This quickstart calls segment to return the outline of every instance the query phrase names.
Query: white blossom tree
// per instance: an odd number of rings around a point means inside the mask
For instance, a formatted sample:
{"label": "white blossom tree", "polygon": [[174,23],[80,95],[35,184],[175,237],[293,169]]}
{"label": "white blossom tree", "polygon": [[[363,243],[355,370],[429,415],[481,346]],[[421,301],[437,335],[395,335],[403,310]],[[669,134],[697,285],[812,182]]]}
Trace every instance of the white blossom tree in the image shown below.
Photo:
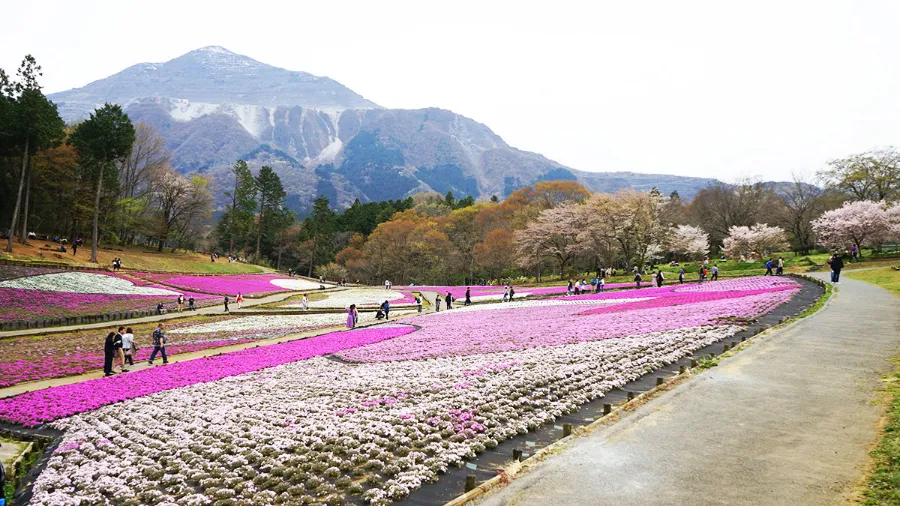
{"label": "white blossom tree", "polygon": [[889,239],[893,230],[891,218],[899,212],[890,207],[890,213],[885,203],[868,200],[847,202],[840,208],[825,212],[822,216],[813,221],[813,228],[818,236],[820,243],[833,248],[843,248],[855,245],[860,253],[863,246],[876,246]]}
{"label": "white blossom tree", "polygon": [[731,257],[742,256],[756,256],[763,257],[773,252],[788,248],[788,241],[784,230],[780,228],[761,223],[750,226],[730,226],[728,237],[724,239],[723,248],[726,255]]}
{"label": "white blossom tree", "polygon": [[577,256],[581,248],[578,235],[583,226],[582,219],[583,214],[579,210],[579,204],[565,204],[542,211],[535,221],[531,222],[525,229],[516,232],[516,245],[520,260],[519,265],[524,268],[532,268],[540,265],[543,258],[548,257],[558,264],[560,275],[564,277],[566,269]]}
{"label": "white blossom tree", "polygon": [[708,254],[710,248],[709,243],[709,236],[702,228],[688,225],[679,225],[674,230],[668,241],[668,246],[669,250],[677,254],[696,259],[702,258]]}

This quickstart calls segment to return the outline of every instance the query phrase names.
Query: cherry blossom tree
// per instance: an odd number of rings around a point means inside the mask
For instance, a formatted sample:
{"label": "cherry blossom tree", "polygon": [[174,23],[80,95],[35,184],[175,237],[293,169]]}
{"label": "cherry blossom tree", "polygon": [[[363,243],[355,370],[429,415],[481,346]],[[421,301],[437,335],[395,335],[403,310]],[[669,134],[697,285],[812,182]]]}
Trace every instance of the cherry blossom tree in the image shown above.
{"label": "cherry blossom tree", "polygon": [[679,225],[674,230],[668,241],[668,246],[669,250],[677,254],[684,255],[691,258],[701,258],[707,255],[710,249],[709,242],[709,236],[702,228],[688,225]]}
{"label": "cherry blossom tree", "polygon": [[760,223],[750,226],[730,226],[728,237],[724,240],[723,247],[725,254],[732,257],[744,255],[764,257],[772,252],[788,248],[788,243],[785,232],[782,228]]}
{"label": "cherry blossom tree", "polygon": [[892,226],[889,216],[896,216],[897,211],[890,209],[890,215],[884,203],[868,200],[847,202],[840,208],[825,212],[822,216],[812,222],[813,228],[818,236],[819,242],[829,247],[842,248],[855,245],[859,252],[863,246],[877,246],[889,239],[892,231]]}
{"label": "cherry blossom tree", "polygon": [[524,268],[532,268],[540,266],[542,257],[549,257],[558,264],[560,275],[564,277],[566,268],[577,256],[581,248],[578,236],[582,227],[582,214],[579,210],[578,204],[565,204],[542,211],[539,216],[524,229],[516,232],[515,238],[520,260],[519,265]]}
{"label": "cherry blossom tree", "polygon": [[891,228],[889,236],[889,240],[896,241],[900,241],[900,201],[886,210],[887,218]]}

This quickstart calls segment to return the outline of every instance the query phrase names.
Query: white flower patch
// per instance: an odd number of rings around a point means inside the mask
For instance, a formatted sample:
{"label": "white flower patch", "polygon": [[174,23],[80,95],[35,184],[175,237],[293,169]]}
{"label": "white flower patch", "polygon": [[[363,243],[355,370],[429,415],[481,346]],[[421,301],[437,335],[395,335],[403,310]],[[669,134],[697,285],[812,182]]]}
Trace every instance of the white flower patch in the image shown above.
{"label": "white flower patch", "polygon": [[289,279],[274,279],[270,280],[270,283],[278,287],[288,290],[298,291],[313,290],[318,289],[322,286],[329,287],[333,285],[320,283],[298,278],[293,278]]}
{"label": "white flower patch", "polygon": [[165,289],[134,285],[131,281],[116,277],[102,274],[79,272],[64,272],[26,277],[0,282],[0,288],[10,288],[88,294],[135,295],[156,296],[177,296],[181,293]]}
{"label": "white flower patch", "polygon": [[[185,327],[171,330],[169,334],[195,334],[221,332],[233,332],[238,331],[288,329],[293,328],[299,330],[332,326],[346,325],[347,313],[328,313],[326,314],[275,315],[255,315]],[[359,313],[359,322],[364,323],[376,321],[374,312]],[[407,315],[414,311],[391,311],[391,317]]]}
{"label": "white flower patch", "polygon": [[643,298],[598,299],[574,300],[556,300],[552,299],[508,302],[506,303],[484,304],[465,306],[458,300],[454,301],[452,311],[468,312],[473,311],[500,310],[504,309],[538,307],[556,306],[573,305],[587,305],[596,306],[622,304],[647,300],[652,299],[652,297],[645,297]]}
{"label": "white flower patch", "polygon": [[266,504],[338,502],[352,493],[375,505],[402,499],[424,483],[438,480],[438,474],[517,434],[525,434],[626,383],[716,341],[734,335],[740,326],[693,328],[569,345],[453,358],[351,365],[321,357],[134,399],[56,422],[54,426],[65,431],[61,442],[34,486],[33,505],[104,503],[113,496],[118,504],[210,504],[218,500],[234,504]]}
{"label": "white flower patch", "polygon": [[[352,303],[358,306],[365,305],[377,305],[386,300],[391,301],[401,299],[405,297],[403,293],[391,290],[368,288],[349,288],[349,289],[328,293],[326,299],[311,301],[309,303],[309,307],[314,308],[321,308],[325,307],[332,308],[344,308],[349,307]],[[293,308],[302,307],[302,303],[292,303],[282,306]]]}

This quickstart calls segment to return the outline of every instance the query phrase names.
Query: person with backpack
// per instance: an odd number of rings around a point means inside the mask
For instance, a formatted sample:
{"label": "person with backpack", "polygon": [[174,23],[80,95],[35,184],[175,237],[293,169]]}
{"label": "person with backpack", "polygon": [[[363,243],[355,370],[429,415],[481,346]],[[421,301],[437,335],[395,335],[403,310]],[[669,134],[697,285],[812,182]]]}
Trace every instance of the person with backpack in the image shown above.
{"label": "person with backpack", "polygon": [[420,313],[422,312],[422,306],[423,300],[421,294],[417,294],[415,298],[415,302],[417,306],[417,312]]}
{"label": "person with backpack", "polygon": [[831,271],[832,273],[831,278],[832,282],[836,284],[839,283],[840,273],[844,266],[841,254],[834,254],[831,260]]}
{"label": "person with backpack", "polygon": [[167,338],[164,333],[164,323],[159,323],[156,329],[152,332],[152,338],[153,348],[147,364],[152,365],[157,353],[161,354],[163,360],[163,364],[168,364],[166,349]]}

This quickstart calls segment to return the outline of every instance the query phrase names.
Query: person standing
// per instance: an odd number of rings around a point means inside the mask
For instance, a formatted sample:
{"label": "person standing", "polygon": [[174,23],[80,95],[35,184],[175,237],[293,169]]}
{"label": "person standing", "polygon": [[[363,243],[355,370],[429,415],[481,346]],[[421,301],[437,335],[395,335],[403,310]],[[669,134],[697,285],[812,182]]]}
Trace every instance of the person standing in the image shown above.
{"label": "person standing", "polygon": [[441,297],[440,293],[436,293],[435,304],[435,312],[439,312],[440,311],[441,301]]}
{"label": "person standing", "polygon": [[239,311],[242,307],[243,297],[241,292],[238,292],[238,293],[235,300],[236,300],[238,307]]}
{"label": "person standing", "polygon": [[225,296],[224,297],[224,312],[229,312],[229,304],[230,300],[228,295],[227,295]]}
{"label": "person standing", "polygon": [[148,364],[152,365],[157,353],[161,354],[163,360],[163,364],[168,364],[166,349],[167,338],[164,333],[164,323],[159,323],[156,329],[153,331],[152,336],[153,349],[149,358]]}
{"label": "person standing", "polygon": [[193,296],[194,295],[191,295],[188,300],[189,308],[190,311],[195,311],[195,300]]}
{"label": "person standing", "polygon": [[640,290],[641,286],[642,277],[640,273],[637,269],[637,267],[635,267],[634,272],[634,279],[636,288]]}
{"label": "person standing", "polygon": [[658,287],[662,287],[663,286],[664,278],[662,273],[661,270],[658,270],[656,276],[656,282]]}
{"label": "person standing", "polygon": [[685,273],[684,267],[679,270],[679,283],[682,284],[684,283],[684,279]]}
{"label": "person standing", "polygon": [[381,307],[384,312],[386,322],[389,318],[390,305],[388,300],[386,300],[382,303]]}
{"label": "person standing", "polygon": [[[136,343],[134,343],[133,328],[127,328],[124,334],[122,334],[122,348],[124,352],[125,362],[129,365],[134,366],[133,356],[136,349]],[[123,372],[128,371],[123,368]]]}
{"label": "person standing", "polygon": [[73,256],[75,256],[77,253],[78,244],[77,241],[75,242],[73,242],[72,247],[73,252]]}
{"label": "person standing", "polygon": [[783,258],[779,257],[777,261],[776,268],[776,275],[780,275],[779,276],[783,275],[784,265]]}
{"label": "person standing", "polygon": [[177,309],[179,313],[183,311],[184,304],[185,300],[183,294],[178,295],[177,304]]}
{"label": "person standing", "polygon": [[446,309],[448,310],[452,309],[452,303],[453,299],[451,294],[448,290],[446,297],[445,295]]}
{"label": "person standing", "polygon": [[597,285],[597,290],[600,294],[604,291],[605,287],[605,278],[600,278]]}
{"label": "person standing", "polygon": [[831,262],[832,280],[833,283],[839,283],[840,273],[844,266],[841,254],[835,254],[832,258]]}
{"label": "person standing", "polygon": [[509,299],[509,287],[507,286],[504,287],[504,292],[502,300],[502,302],[507,302]]}
{"label": "person standing", "polygon": [[358,319],[358,314],[357,309],[355,304],[351,304],[348,310],[348,314],[346,324],[347,329],[352,329],[356,326]]}
{"label": "person standing", "polygon": [[301,305],[304,312],[308,310],[309,302],[307,294],[304,294],[301,301]]}
{"label": "person standing", "polygon": [[415,302],[417,306],[417,312],[420,313],[422,312],[422,306],[423,300],[421,294],[417,294],[415,298]]}
{"label": "person standing", "polygon": [[115,340],[116,332],[109,332],[105,340],[104,347],[104,376],[110,376],[114,374],[113,369],[113,361],[116,353]]}
{"label": "person standing", "polygon": [[509,301],[512,302],[513,300],[514,295],[515,293],[514,288],[510,283],[509,288]]}
{"label": "person standing", "polygon": [[850,257],[849,262],[853,262],[854,260],[858,263],[859,262],[858,255],[858,251],[856,246],[855,244],[851,246],[850,253]]}
{"label": "person standing", "polygon": [[465,294],[465,297],[464,306],[468,306],[471,305],[471,300],[470,287],[467,287]]}
{"label": "person standing", "polygon": [[120,372],[129,372],[125,367],[124,340],[125,326],[120,326],[117,331],[114,337],[114,344],[116,351],[116,358],[120,364]]}
{"label": "person standing", "polygon": [[698,283],[702,283],[704,279],[705,271],[704,267],[701,265],[698,272]]}
{"label": "person standing", "polygon": [[711,281],[716,281],[718,278],[718,269],[717,264],[714,264],[711,271]]}

